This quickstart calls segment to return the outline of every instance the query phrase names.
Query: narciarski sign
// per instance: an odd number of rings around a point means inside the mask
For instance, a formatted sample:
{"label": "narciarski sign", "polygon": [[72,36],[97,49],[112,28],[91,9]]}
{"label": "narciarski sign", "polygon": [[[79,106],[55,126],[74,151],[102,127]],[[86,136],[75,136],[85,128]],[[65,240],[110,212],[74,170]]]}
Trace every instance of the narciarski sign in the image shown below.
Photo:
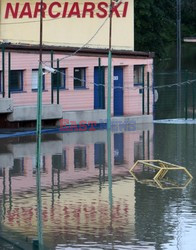
{"label": "narciarski sign", "polygon": [[[52,1],[48,0],[43,2],[42,11],[44,26],[44,38],[43,40],[45,44],[68,46],[80,46],[88,41],[92,37],[107,18],[108,18],[110,1],[89,1],[85,0],[73,1]],[[39,40],[39,20],[41,8],[40,1],[25,1],[23,0],[19,1],[15,0],[11,1],[1,0],[0,5],[1,14],[0,19],[0,39],[3,40],[5,39],[13,43],[23,43],[36,44]],[[133,50],[133,45],[134,41],[133,34],[133,0],[125,0],[125,1],[112,2],[112,17],[113,25],[112,40],[113,48],[122,49],[129,49]],[[109,20],[107,20],[103,26],[88,46],[91,47],[102,47],[107,48],[108,44],[108,36]]]}
{"label": "narciarski sign", "polygon": [[[49,4],[43,2],[43,18],[46,18],[47,15],[51,18],[60,18],[58,17],[67,18],[75,17],[80,18],[84,18],[88,17],[93,18],[97,17],[100,18],[106,18],[109,14],[109,6],[107,2],[100,2],[96,3],[92,2],[85,2],[81,5],[77,2],[73,2],[71,3],[67,2],[61,3],[56,1]],[[26,2],[22,4],[18,2],[14,4],[12,3],[6,3],[5,16],[4,14],[5,19],[12,18],[16,19],[19,18],[37,18],[40,14],[41,11],[40,2],[36,2],[32,7],[30,2]],[[112,11],[112,15],[121,18],[119,17],[125,18],[127,15],[127,11],[129,3],[128,2],[113,3]]]}

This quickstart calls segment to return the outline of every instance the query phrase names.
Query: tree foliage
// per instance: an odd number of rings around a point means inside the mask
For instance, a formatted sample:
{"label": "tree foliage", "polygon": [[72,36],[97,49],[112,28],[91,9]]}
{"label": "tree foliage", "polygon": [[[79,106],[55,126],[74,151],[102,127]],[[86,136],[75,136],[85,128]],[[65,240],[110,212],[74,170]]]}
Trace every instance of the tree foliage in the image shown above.
{"label": "tree foliage", "polygon": [[[165,1],[157,0],[135,0],[135,50],[146,51],[154,51],[158,57],[164,56],[165,52],[165,48],[170,44],[176,42],[176,0],[163,0]],[[182,0],[182,37],[191,36],[196,36],[196,4],[195,0]]]}

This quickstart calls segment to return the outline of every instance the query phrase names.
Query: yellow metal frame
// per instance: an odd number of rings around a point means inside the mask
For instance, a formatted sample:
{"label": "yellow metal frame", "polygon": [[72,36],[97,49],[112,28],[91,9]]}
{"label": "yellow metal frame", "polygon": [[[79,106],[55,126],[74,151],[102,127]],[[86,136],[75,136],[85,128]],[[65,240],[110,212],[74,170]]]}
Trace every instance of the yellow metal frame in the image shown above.
{"label": "yellow metal frame", "polygon": [[[141,183],[144,184],[157,187],[163,189],[170,189],[177,188],[182,189],[186,187],[191,181],[193,178],[189,171],[184,167],[170,163],[164,161],[158,160],[139,160],[131,167],[130,172],[136,181]],[[177,183],[170,181],[170,184],[172,184],[172,187],[164,187],[161,181],[170,170],[181,170],[185,172],[185,174],[189,177],[185,184],[182,186],[178,186]],[[138,164],[142,164],[150,168],[158,170],[158,171],[151,181],[150,179],[139,180],[136,176],[133,170]]]}

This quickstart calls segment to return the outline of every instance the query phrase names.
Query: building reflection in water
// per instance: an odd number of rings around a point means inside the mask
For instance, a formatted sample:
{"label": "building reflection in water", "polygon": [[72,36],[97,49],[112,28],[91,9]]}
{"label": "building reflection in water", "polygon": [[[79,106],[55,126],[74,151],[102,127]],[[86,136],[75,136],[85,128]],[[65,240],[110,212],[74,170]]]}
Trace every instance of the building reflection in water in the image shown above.
{"label": "building reflection in water", "polygon": [[[107,131],[99,131],[44,135],[42,139],[41,174],[42,198],[42,208],[44,239],[44,243],[49,247],[53,247],[58,244],[67,244],[82,243],[84,241],[109,242],[117,240],[124,242],[134,236],[135,232],[135,203],[134,190],[135,182],[130,178],[128,170],[138,158],[148,158],[153,157],[153,131],[149,127],[146,131],[140,130],[131,132],[117,133],[112,133],[111,140],[111,160],[113,185],[112,190],[112,214],[110,214],[108,182],[107,153]],[[8,232],[18,232],[25,237],[32,239],[36,237],[36,165],[35,155],[36,145],[34,136],[29,138],[16,138],[12,140],[3,141],[5,151],[0,156],[1,160],[0,177],[0,190],[2,190],[2,201],[1,205],[2,217],[2,229]],[[125,177],[128,179],[121,179]]]}

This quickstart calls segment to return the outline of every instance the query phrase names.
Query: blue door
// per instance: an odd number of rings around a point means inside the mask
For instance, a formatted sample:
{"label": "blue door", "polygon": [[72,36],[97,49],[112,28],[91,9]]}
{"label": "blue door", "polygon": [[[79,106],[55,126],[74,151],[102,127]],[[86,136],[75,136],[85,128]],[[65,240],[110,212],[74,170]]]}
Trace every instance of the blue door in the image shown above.
{"label": "blue door", "polygon": [[94,109],[105,109],[105,81],[104,83],[105,76],[105,72],[104,67],[100,66],[102,67],[94,67]]}
{"label": "blue door", "polygon": [[122,116],[123,114],[123,67],[119,66],[115,66],[117,67],[114,67],[114,116]]}

